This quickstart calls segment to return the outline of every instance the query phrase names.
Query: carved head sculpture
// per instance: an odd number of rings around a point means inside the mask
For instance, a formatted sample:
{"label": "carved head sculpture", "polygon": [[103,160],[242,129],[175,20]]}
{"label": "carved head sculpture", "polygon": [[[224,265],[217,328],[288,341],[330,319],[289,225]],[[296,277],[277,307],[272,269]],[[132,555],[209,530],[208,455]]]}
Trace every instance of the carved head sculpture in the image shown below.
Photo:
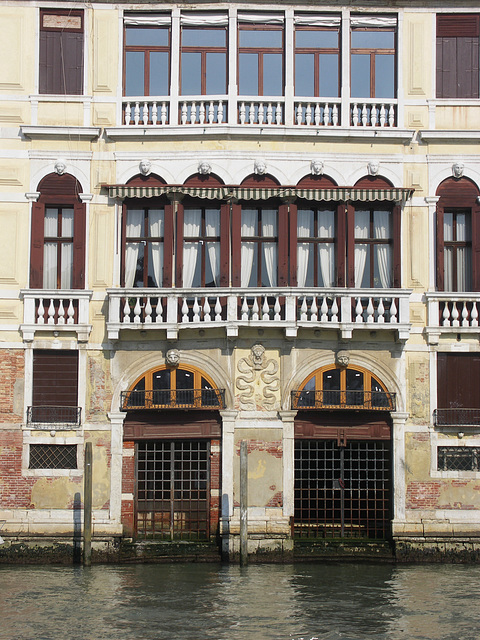
{"label": "carved head sculpture", "polygon": [[379,161],[377,160],[373,160],[368,163],[367,168],[368,174],[371,176],[377,176],[379,171]]}
{"label": "carved head sculpture", "polygon": [[345,350],[342,350],[337,352],[336,357],[336,363],[341,367],[347,367],[349,363],[349,352]]}
{"label": "carved head sculpture", "polygon": [[147,159],[142,159],[139,164],[139,169],[141,174],[145,176],[149,175],[151,172],[151,161]]}
{"label": "carved head sculpture", "polygon": [[66,162],[63,158],[59,158],[55,163],[54,168],[55,172],[59,175],[63,175],[66,169]]}
{"label": "carved head sculpture", "polygon": [[265,160],[263,159],[256,159],[254,163],[254,173],[257,175],[265,175],[267,172],[267,165]]}
{"label": "carved head sculpture", "polygon": [[178,349],[170,349],[166,354],[165,361],[166,359],[166,364],[172,367],[175,367],[179,365],[180,359],[180,353]]}
{"label": "carved head sculpture", "polygon": [[251,357],[253,364],[254,369],[261,369],[262,367],[265,355],[265,348],[260,344],[255,344],[251,349]]}
{"label": "carved head sculpture", "polygon": [[207,161],[203,161],[199,163],[198,168],[198,173],[202,175],[208,175],[211,173],[212,169],[210,164]]}
{"label": "carved head sculpture", "polygon": [[462,177],[463,177],[464,171],[464,164],[461,162],[455,162],[452,166],[452,174],[454,178],[458,179]]}
{"label": "carved head sculpture", "polygon": [[321,175],[323,174],[324,166],[324,162],[319,159],[313,159],[310,164],[310,168],[312,176],[313,175]]}

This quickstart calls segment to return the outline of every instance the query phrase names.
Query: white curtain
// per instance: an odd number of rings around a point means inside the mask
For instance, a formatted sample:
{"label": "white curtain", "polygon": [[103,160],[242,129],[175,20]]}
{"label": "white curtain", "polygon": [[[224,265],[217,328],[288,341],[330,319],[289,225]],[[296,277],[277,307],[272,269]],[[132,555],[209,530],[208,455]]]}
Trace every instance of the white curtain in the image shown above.
{"label": "white curtain", "polygon": [[[444,250],[444,289],[447,291],[453,291],[453,256],[452,247],[448,247],[446,246]],[[453,214],[445,212],[444,215],[444,226],[443,230],[444,238],[444,242],[449,242],[453,241]]]}
{"label": "white curtain", "polygon": [[[332,287],[334,282],[334,269],[335,265],[334,254],[334,243],[321,243],[319,246],[319,258],[320,270],[324,287]],[[323,238],[334,239],[334,211],[323,210],[318,212],[318,234],[319,238]]]}
{"label": "white curtain", "polygon": [[312,210],[298,210],[297,215],[297,285],[300,287],[305,287],[307,278],[310,248],[310,243],[304,243],[298,242],[298,239],[310,237],[314,234],[311,225],[313,218],[313,214]]}
{"label": "white curtain", "polygon": [[125,14],[124,19],[124,24],[128,26],[169,26],[171,22],[171,18],[170,14],[166,14],[136,15],[131,15]]}
{"label": "white curtain", "polygon": [[[43,272],[43,287],[46,289],[53,289],[57,288],[57,247],[56,243],[52,243],[44,242],[44,249]],[[57,209],[46,208],[44,222],[44,237],[46,238],[57,237],[58,231],[58,216]]]}
{"label": "white curtain", "polygon": [[341,25],[341,18],[336,16],[325,15],[317,14],[307,14],[303,15],[295,15],[294,20],[294,25],[300,25],[322,27],[335,27]]}
{"label": "white curtain", "polygon": [[[377,257],[381,288],[391,288],[393,283],[392,272],[392,246],[387,244],[376,245]],[[388,211],[374,211],[374,237],[380,239],[387,239],[391,238],[391,233],[390,229],[391,221],[391,213]]]}
{"label": "white curtain", "polygon": [[[466,246],[461,247],[457,247],[457,258],[456,291],[464,291],[471,290],[470,273],[468,266],[470,262],[470,248]],[[471,238],[470,229],[469,231],[467,216],[461,213],[456,213],[456,240],[459,242],[468,242]]]}
{"label": "white curtain", "polygon": [[[127,242],[126,244],[125,267],[125,287],[134,287],[135,275],[139,253],[140,246],[140,242]],[[144,215],[143,209],[129,209],[127,212],[126,237],[129,238],[138,238],[143,235],[142,230]]]}
{"label": "white curtain", "polygon": [[351,27],[395,27],[397,23],[396,16],[389,17],[385,16],[365,15],[360,16],[351,16],[350,21]]}
{"label": "white curtain", "polygon": [[196,238],[200,235],[201,213],[201,209],[184,209],[184,238],[183,261],[183,285],[186,289],[192,287],[193,282],[197,265],[197,261],[199,253],[199,244],[197,239],[193,242],[187,242],[188,238]]}
{"label": "white curtain", "polygon": [[74,226],[74,209],[62,209],[62,230],[61,232],[62,238],[70,238],[71,242],[61,244],[61,289],[70,289],[73,285],[73,248]]}
{"label": "white curtain", "polygon": [[[241,287],[249,287],[254,257],[255,247],[255,243],[251,242],[246,242],[242,240],[241,247]],[[258,213],[256,209],[242,209],[241,216],[242,216],[241,237],[243,238],[251,236],[255,236],[257,219]]]}
{"label": "white curtain", "polygon": [[252,23],[261,25],[266,24],[283,24],[284,20],[284,14],[266,13],[267,14],[255,13],[252,14],[240,12],[238,14],[238,23]]}
{"label": "white curtain", "polygon": [[[149,242],[149,266],[154,276],[156,286],[161,287],[163,283],[163,242]],[[154,238],[164,238],[164,209],[149,209],[149,237]]]}
{"label": "white curtain", "polygon": [[228,17],[227,13],[219,14],[208,13],[202,14],[185,13],[181,15],[180,21],[182,26],[201,26],[205,27],[212,26],[224,26],[228,25]]}
{"label": "white curtain", "polygon": [[[206,245],[208,257],[215,285],[218,286],[220,273],[220,244],[218,241],[212,242],[207,241]],[[220,211],[217,209],[206,209],[205,213],[206,235],[208,237],[214,237],[218,238],[220,235]]]}
{"label": "white curtain", "polygon": [[[278,246],[276,239],[275,242],[263,242],[263,251],[269,286],[273,287],[277,285]],[[265,238],[277,238],[277,211],[262,209],[262,236]]]}
{"label": "white curtain", "polygon": [[[362,284],[364,274],[367,255],[367,249],[369,247],[365,244],[355,244],[355,287],[360,288]],[[368,238],[370,211],[355,211],[355,225],[354,234],[356,239]]]}

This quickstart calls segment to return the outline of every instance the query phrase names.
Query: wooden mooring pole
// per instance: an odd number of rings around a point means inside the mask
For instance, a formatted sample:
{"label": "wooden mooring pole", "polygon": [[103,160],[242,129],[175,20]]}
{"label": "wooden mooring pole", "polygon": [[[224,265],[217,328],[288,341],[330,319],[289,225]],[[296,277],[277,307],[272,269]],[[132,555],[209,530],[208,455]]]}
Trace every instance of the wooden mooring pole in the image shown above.
{"label": "wooden mooring pole", "polygon": [[248,461],[247,442],[242,440],[240,448],[240,565],[245,567],[248,563],[248,515],[247,511],[248,507]]}
{"label": "wooden mooring pole", "polygon": [[85,446],[84,482],[84,549],[83,560],[85,566],[91,566],[91,551],[92,529],[92,490],[93,486],[92,477],[92,442],[87,442]]}

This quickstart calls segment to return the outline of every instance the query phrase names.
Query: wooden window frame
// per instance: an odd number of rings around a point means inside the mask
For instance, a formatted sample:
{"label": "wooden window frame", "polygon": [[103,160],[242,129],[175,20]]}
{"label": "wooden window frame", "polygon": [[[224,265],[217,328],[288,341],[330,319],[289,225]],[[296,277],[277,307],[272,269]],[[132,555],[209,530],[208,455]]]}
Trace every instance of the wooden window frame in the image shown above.
{"label": "wooden window frame", "polygon": [[[201,91],[200,95],[207,95],[207,53],[225,53],[225,74],[226,84],[224,94],[226,94],[228,86],[228,30],[227,26],[217,27],[212,26],[204,27],[182,26],[181,32],[179,82],[179,89],[180,95],[183,95],[182,90],[182,75],[183,53],[201,53]],[[192,46],[187,46],[183,45],[183,34],[184,30],[195,30],[200,31],[205,29],[225,32],[226,39],[226,43],[224,47]]]}
{"label": "wooden window frame", "polygon": [[135,28],[146,29],[159,29],[168,30],[168,45],[147,45],[143,46],[139,45],[126,45],[127,30],[130,25],[124,24],[124,40],[123,63],[123,95],[126,96],[126,64],[127,52],[144,52],[144,96],[148,96],[152,95],[150,92],[150,54],[153,52],[161,52],[168,53],[168,90],[167,95],[170,95],[171,75],[171,26],[140,26]]}
{"label": "wooden window frame", "polygon": [[[340,27],[315,27],[304,25],[296,26],[294,35],[295,39],[294,50],[294,73],[296,73],[296,54],[307,54],[314,55],[314,92],[313,97],[320,97],[319,79],[320,75],[320,54],[338,54],[338,80],[337,95],[327,97],[340,97],[341,85],[341,44],[340,46],[341,31]],[[337,32],[339,43],[337,48],[327,47],[318,48],[310,47],[297,47],[296,42],[296,34],[301,31],[320,31]],[[296,78],[294,87],[295,96],[299,95],[296,90]]]}
{"label": "wooden window frame", "polygon": [[[388,205],[369,202],[367,203],[357,203],[353,212],[352,228],[353,238],[353,263],[355,259],[356,244],[365,244],[370,247],[369,254],[369,263],[370,279],[369,288],[380,289],[384,287],[375,286],[374,279],[375,247],[380,245],[383,246],[387,245],[392,247],[392,270],[394,267],[394,257],[393,252],[395,233],[393,218],[393,207]],[[391,222],[392,236],[389,238],[374,238],[374,215],[375,211],[385,211],[391,213]],[[369,210],[369,234],[367,238],[355,238],[355,214],[357,210]],[[394,281],[394,275],[392,271],[392,284]]]}
{"label": "wooden window frame", "polygon": [[[438,14],[436,22],[436,97],[442,99],[473,99],[480,98],[479,64],[478,57],[480,33],[480,14],[459,13],[457,14]],[[461,83],[458,74],[459,70],[457,60],[459,39],[465,39],[472,38],[471,48],[472,60],[476,60],[477,68],[470,70],[474,85],[470,91],[466,90],[465,84]],[[455,39],[455,81],[449,83],[450,87],[455,87],[455,91],[451,92],[448,87],[444,86],[443,75],[446,71],[442,65],[444,57],[443,48],[451,39]],[[451,73],[452,68],[446,70]]]}
{"label": "wooden window frame", "polygon": [[240,55],[243,53],[257,53],[258,77],[258,91],[256,95],[260,97],[265,95],[263,90],[264,86],[264,69],[263,58],[265,54],[281,54],[282,58],[282,91],[281,96],[285,96],[285,30],[284,25],[270,25],[248,24],[239,22],[237,31],[238,43],[240,42],[240,31],[281,31],[282,35],[282,47],[242,47],[238,44],[237,53],[237,64],[238,86],[239,95],[244,95],[240,93]]}
{"label": "wooden window frame", "polygon": [[[380,101],[386,101],[397,98],[397,76],[398,72],[397,67],[397,58],[398,40],[396,27],[352,27],[350,33],[350,63],[354,54],[370,55],[370,96],[366,97]],[[394,76],[393,80],[394,90],[394,96],[391,98],[377,98],[375,95],[376,59],[376,55],[388,55],[394,55]],[[394,48],[390,48],[368,47],[360,48],[352,46],[352,34],[355,32],[389,32],[394,34]],[[357,99],[361,101],[362,97]],[[350,87],[351,85],[351,77],[350,79]]]}

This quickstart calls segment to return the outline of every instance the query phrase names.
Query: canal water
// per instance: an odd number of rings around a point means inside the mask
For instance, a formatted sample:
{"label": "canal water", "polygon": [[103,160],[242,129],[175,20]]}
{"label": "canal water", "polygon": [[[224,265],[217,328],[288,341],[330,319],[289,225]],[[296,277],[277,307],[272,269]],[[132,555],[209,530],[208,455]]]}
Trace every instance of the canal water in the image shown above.
{"label": "canal water", "polygon": [[0,567],[0,640],[292,640],[318,638],[322,640],[477,640],[480,636],[480,566],[452,565],[423,565],[320,564],[311,563],[298,565],[251,565],[245,568],[231,565],[191,564],[73,567]]}

